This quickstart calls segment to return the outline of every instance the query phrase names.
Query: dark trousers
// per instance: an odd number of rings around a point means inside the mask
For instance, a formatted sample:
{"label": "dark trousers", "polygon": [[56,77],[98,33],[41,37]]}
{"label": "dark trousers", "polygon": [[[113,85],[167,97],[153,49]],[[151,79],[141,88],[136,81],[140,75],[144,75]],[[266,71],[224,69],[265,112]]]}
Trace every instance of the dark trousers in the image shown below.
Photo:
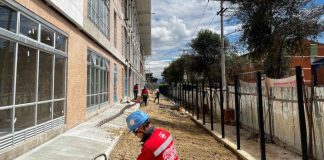
{"label": "dark trousers", "polygon": [[137,99],[138,91],[133,91],[134,95],[134,99]]}
{"label": "dark trousers", "polygon": [[147,95],[143,95],[143,101],[146,107],[147,104],[148,95],[147,97]]}
{"label": "dark trousers", "polygon": [[157,99],[158,103],[159,105],[159,96],[156,96],[154,100],[154,104]]}

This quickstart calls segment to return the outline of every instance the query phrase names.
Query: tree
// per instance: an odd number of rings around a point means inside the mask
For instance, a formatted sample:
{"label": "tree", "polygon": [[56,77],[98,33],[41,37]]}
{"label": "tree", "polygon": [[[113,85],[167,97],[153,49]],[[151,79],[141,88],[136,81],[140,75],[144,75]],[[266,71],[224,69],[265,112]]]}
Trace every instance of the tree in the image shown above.
{"label": "tree", "polygon": [[146,81],[149,83],[157,83],[157,81],[158,79],[154,77],[153,78],[153,73],[146,73]]}
{"label": "tree", "polygon": [[[221,73],[220,67],[220,63],[221,51],[220,53],[221,45],[221,40],[219,35],[218,34],[207,29],[204,29],[199,31],[197,37],[191,40],[190,46],[193,50],[192,56],[194,57],[194,62],[192,68],[192,70],[196,72],[196,73],[200,73],[210,82],[220,79]],[[227,46],[227,42],[226,40],[225,46]]]}
{"label": "tree", "polygon": [[243,56],[240,56],[234,53],[228,53],[225,58],[226,68],[226,78],[228,82],[234,82],[234,75],[239,74],[243,72],[244,72],[245,66],[249,61],[247,57]]}
{"label": "tree", "polygon": [[275,78],[281,78],[286,73],[285,69],[287,69],[287,56],[284,54],[302,54],[306,48],[304,41],[307,39],[314,39],[322,30],[319,21],[320,17],[324,14],[323,6],[318,6],[311,0],[278,0],[274,1],[270,0],[233,0],[233,3],[239,4],[235,16],[242,23],[243,35],[240,40],[247,45],[254,61],[272,62],[276,62],[278,63],[263,64],[266,66],[265,70],[268,74],[268,76]]}
{"label": "tree", "polygon": [[172,82],[177,83],[183,81],[184,69],[184,62],[185,64],[184,58],[181,58],[181,57],[171,62],[171,64],[165,68],[164,69],[162,73],[163,80],[169,84],[174,83]]}
{"label": "tree", "polygon": [[[315,39],[320,32],[323,32],[323,25],[319,23],[319,19],[324,13],[324,5],[316,5],[313,0],[237,0],[233,0],[238,6],[235,16],[242,22],[243,35],[241,41],[247,44],[249,50],[254,60],[258,60],[264,63],[264,69],[268,76],[275,78],[281,78],[285,74],[287,67],[287,54],[297,54],[302,55],[305,51],[305,49],[309,49],[305,42],[306,39]],[[309,155],[312,155],[313,120],[312,115],[312,107],[308,106],[306,109],[308,121],[309,137],[308,135],[309,151]]]}

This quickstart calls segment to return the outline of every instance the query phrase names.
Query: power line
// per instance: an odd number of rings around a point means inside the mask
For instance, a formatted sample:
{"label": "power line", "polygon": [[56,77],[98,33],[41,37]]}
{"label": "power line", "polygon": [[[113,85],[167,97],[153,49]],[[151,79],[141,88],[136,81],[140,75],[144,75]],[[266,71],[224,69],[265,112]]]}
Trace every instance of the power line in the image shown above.
{"label": "power line", "polygon": [[204,16],[205,13],[208,6],[209,1],[207,1],[206,5],[203,12],[197,25],[193,33],[193,35],[195,35],[198,27],[199,26],[203,16]]}
{"label": "power line", "polygon": [[[218,12],[216,12],[213,17],[211,21],[207,27],[208,29],[213,22],[215,17],[216,17],[217,13]],[[217,7],[215,3],[214,2],[215,8]]]}

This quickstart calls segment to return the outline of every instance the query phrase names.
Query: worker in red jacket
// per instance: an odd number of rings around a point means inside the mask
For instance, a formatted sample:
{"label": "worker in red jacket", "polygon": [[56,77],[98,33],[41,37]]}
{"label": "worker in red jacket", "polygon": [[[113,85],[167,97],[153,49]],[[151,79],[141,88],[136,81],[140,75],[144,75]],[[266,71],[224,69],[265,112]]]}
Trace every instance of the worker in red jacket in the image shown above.
{"label": "worker in red jacket", "polygon": [[138,160],[179,160],[176,149],[174,145],[173,139],[169,132],[164,129],[160,128],[156,128],[150,124],[149,117],[147,114],[141,111],[135,111],[126,118],[126,120],[129,131],[133,132],[137,137],[141,139],[142,145],[141,153],[140,154],[137,159]]}
{"label": "worker in red jacket", "polygon": [[143,101],[146,107],[147,104],[147,101],[149,96],[149,92],[147,88],[146,87],[145,85],[143,89],[142,88],[142,93]]}

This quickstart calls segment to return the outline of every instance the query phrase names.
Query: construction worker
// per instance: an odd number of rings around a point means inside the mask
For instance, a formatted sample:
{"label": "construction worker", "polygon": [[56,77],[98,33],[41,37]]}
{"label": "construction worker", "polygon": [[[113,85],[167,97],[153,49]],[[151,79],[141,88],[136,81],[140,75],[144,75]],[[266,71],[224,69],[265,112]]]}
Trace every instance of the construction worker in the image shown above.
{"label": "construction worker", "polygon": [[146,87],[145,85],[144,88],[142,90],[142,95],[143,101],[146,107],[147,103],[148,97],[149,92],[147,88]]}
{"label": "construction worker", "polygon": [[159,97],[160,93],[159,89],[156,89],[155,93],[155,97],[154,102],[154,104],[157,99],[158,103],[159,105]]}
{"label": "construction worker", "polygon": [[150,124],[149,117],[145,112],[141,111],[135,111],[126,118],[127,126],[130,132],[133,132],[137,137],[141,139],[142,145],[141,153],[140,154],[137,158],[137,160],[177,160],[179,159],[174,144],[173,139],[169,132],[164,129],[160,128],[156,128]]}
{"label": "construction worker", "polygon": [[134,97],[135,101],[137,99],[138,91],[138,84],[135,84],[133,88]]}

